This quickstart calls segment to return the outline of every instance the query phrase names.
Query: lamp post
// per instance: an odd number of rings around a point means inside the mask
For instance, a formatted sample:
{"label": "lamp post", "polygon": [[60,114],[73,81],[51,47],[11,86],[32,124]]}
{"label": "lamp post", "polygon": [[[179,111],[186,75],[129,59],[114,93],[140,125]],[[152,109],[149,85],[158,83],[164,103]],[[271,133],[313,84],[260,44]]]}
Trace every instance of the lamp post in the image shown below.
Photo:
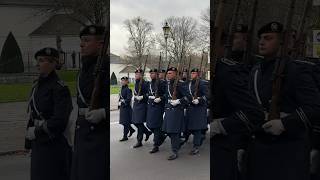
{"label": "lamp post", "polygon": [[167,56],[168,49],[167,44],[167,40],[169,36],[170,31],[170,27],[169,27],[167,22],[166,22],[164,27],[163,28],[164,36],[165,40],[165,44],[166,48],[165,46],[166,50],[165,57],[166,61],[168,61]]}

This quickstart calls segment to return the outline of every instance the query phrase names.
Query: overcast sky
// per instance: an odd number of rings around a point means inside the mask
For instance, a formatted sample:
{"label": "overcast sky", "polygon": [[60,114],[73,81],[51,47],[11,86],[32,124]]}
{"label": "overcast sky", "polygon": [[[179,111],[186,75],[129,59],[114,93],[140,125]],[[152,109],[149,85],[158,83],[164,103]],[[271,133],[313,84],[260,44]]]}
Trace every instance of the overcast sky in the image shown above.
{"label": "overcast sky", "polygon": [[110,6],[111,10],[110,15],[111,22],[110,43],[111,53],[118,55],[122,55],[126,53],[125,47],[127,46],[128,34],[123,22],[127,19],[131,19],[135,17],[139,16],[145,19],[154,24],[154,31],[157,33],[162,31],[162,23],[167,17],[174,16],[180,17],[185,16],[189,16],[194,18],[200,22],[201,12],[206,10],[210,5],[210,0],[110,0]]}

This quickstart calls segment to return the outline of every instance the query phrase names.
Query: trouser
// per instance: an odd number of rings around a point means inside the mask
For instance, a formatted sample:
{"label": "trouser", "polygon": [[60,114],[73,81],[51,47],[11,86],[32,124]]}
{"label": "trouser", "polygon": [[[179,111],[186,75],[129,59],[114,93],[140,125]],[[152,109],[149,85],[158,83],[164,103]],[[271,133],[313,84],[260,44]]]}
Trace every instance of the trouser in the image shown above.
{"label": "trouser", "polygon": [[196,147],[200,147],[201,145],[201,141],[203,136],[202,131],[203,130],[194,130],[192,131],[193,137],[193,146]]}
{"label": "trouser", "polygon": [[151,130],[154,135],[154,136],[153,140],[154,144],[155,147],[159,147],[164,141],[166,137],[163,131],[161,131],[161,128],[152,128]]}
{"label": "trouser", "polygon": [[123,125],[124,128],[123,133],[123,137],[127,137],[127,136],[130,131],[134,131],[134,130],[130,124],[128,125]]}
{"label": "trouser", "polygon": [[171,148],[173,153],[178,153],[178,152],[180,148],[180,134],[178,133],[168,133],[169,136],[171,141]]}
{"label": "trouser", "polygon": [[143,134],[148,134],[150,133],[148,129],[147,129],[143,123],[138,123],[140,124],[135,124],[136,128],[137,126],[138,131],[137,136],[137,140],[138,142],[142,142],[143,138]]}

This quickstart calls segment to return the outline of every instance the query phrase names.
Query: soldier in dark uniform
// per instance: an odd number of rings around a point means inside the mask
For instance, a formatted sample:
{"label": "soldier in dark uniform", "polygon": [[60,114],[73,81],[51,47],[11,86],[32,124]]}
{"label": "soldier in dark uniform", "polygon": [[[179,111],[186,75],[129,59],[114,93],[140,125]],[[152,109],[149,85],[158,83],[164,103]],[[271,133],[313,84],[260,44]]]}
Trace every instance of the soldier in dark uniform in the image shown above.
{"label": "soldier in dark uniform", "polygon": [[[199,69],[195,68],[191,70],[191,81],[189,81],[187,87],[188,85],[189,100],[190,104],[187,108],[187,128],[193,135],[193,148],[190,154],[194,155],[199,153],[199,147],[201,146],[202,134],[203,136],[202,131],[206,129],[207,129],[208,124],[207,123],[207,95],[208,93],[206,84],[203,80],[199,79]],[[198,78],[199,84],[196,84],[197,80]],[[195,92],[197,87],[197,92]]]}
{"label": "soldier in dark uniform", "polygon": [[163,81],[159,79],[157,80],[158,73],[158,69],[152,69],[149,71],[151,80],[149,83],[148,94],[148,98],[147,119],[147,127],[153,132],[154,136],[153,143],[154,141],[153,149],[149,152],[151,153],[155,153],[159,151],[159,146],[162,144],[166,137],[164,133],[161,131],[161,127],[163,122],[163,115],[164,109],[165,99],[164,95],[166,86],[165,81]]}
{"label": "soldier in dark uniform", "polygon": [[[306,180],[310,178],[310,141],[308,133],[311,124],[315,123],[319,119],[320,105],[320,95],[312,76],[312,68],[310,68],[310,64],[306,62],[277,57],[283,40],[283,25],[277,22],[271,22],[260,28],[258,32],[259,42],[259,54],[264,56],[264,60],[253,68],[250,80],[250,90],[257,100],[263,107],[267,116],[270,110],[270,105],[272,94],[272,83],[273,78],[283,78],[280,94],[280,118],[267,121],[261,121],[256,127],[255,138],[251,146],[249,153],[249,180],[265,180],[269,179],[278,180],[288,179],[293,180]],[[275,69],[277,63],[285,61],[284,74],[274,75]]]}
{"label": "soldier in dark uniform", "polygon": [[131,126],[132,112],[131,103],[132,95],[132,91],[128,86],[128,77],[122,77],[121,79],[121,83],[122,85],[121,90],[119,94],[119,104],[120,114],[119,123],[123,125],[124,129],[123,134],[123,138],[119,141],[125,141],[129,139],[127,138],[132,136],[132,135],[135,131]]}
{"label": "soldier in dark uniform", "polygon": [[[134,90],[134,97],[133,112],[132,123],[136,126],[138,130],[137,137],[137,142],[133,147],[133,148],[137,148],[142,146],[143,134],[147,135],[146,136],[145,141],[147,141],[152,133],[145,127],[144,122],[146,122],[147,111],[148,93],[148,82],[143,80],[142,76],[143,70],[138,68],[135,72],[135,78],[136,80]],[[140,85],[140,81],[142,81],[141,86],[141,88]],[[140,86],[141,89],[139,89]]]}
{"label": "soldier in dark uniform", "polygon": [[[243,149],[247,148],[254,125],[256,121],[262,121],[264,117],[262,109],[248,90],[248,82],[249,72],[246,66],[239,60],[233,57],[234,58],[223,58],[218,61],[216,67],[216,75],[214,79],[212,107],[212,114],[213,122],[210,123],[210,128],[211,138],[210,142],[211,160],[211,172],[213,179],[222,180],[235,180],[242,179],[245,174],[245,168],[242,157],[243,157]],[[239,49],[234,46],[233,50]],[[242,60],[241,56],[238,57]]]}
{"label": "soldier in dark uniform", "polygon": [[[109,112],[108,101],[108,89],[107,78],[103,86],[103,95],[101,99],[101,103],[99,109],[89,111],[91,98],[94,87],[94,82],[95,78],[94,73],[99,55],[104,42],[103,37],[105,30],[104,26],[91,25],[85,27],[80,33],[80,37],[81,41],[80,45],[81,51],[81,61],[82,65],[78,76],[77,85],[77,93],[78,115],[76,123],[72,169],[71,180],[86,180],[88,179],[103,180],[107,179],[107,174],[109,166],[107,162],[108,152],[108,140],[107,142],[109,124],[106,117],[107,109]],[[106,71],[106,64],[104,68]]]}
{"label": "soldier in dark uniform", "polygon": [[[177,68],[173,67],[172,67],[168,69],[167,76],[168,80],[166,90],[166,99],[164,119],[163,128],[162,126],[163,131],[167,133],[171,140],[171,145],[172,153],[173,154],[168,157],[168,160],[173,160],[177,158],[178,158],[178,152],[180,148],[180,142],[181,144],[180,136],[181,132],[183,132],[185,127],[184,122],[184,108],[187,103],[188,105],[188,100],[185,88],[184,87],[181,82],[177,82],[176,92],[174,92],[175,87],[174,86],[175,79],[177,75]],[[175,100],[174,95],[176,95],[176,99]]]}
{"label": "soldier in dark uniform", "polygon": [[232,37],[232,45],[230,53],[227,56],[228,59],[230,59],[234,60],[238,62],[244,62],[244,56],[246,51],[247,45],[248,28],[247,26],[242,24],[239,24],[237,25]]}
{"label": "soldier in dark uniform", "polygon": [[159,73],[159,79],[162,80],[166,80],[165,76],[166,72],[166,70],[162,69]]}
{"label": "soldier in dark uniform", "polygon": [[72,101],[69,89],[58,76],[55,70],[59,58],[59,54],[57,50],[53,48],[45,48],[38,51],[35,56],[40,73],[40,75],[33,86],[31,98],[30,96],[28,111],[31,110],[30,114],[30,118],[28,122],[25,147],[27,149],[31,149],[31,180],[57,180],[55,179],[67,180],[70,178],[71,156],[71,149],[64,134],[64,132],[67,126],[70,114],[73,108],[72,105]]}

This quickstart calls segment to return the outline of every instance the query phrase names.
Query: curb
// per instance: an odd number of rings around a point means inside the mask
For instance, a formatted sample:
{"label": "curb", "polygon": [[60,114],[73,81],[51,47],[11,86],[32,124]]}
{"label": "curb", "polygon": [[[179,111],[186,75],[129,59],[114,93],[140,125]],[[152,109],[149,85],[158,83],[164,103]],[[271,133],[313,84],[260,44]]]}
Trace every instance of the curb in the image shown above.
{"label": "curb", "polygon": [[0,157],[3,156],[18,155],[24,155],[28,154],[29,151],[27,150],[15,150],[15,151],[1,152],[0,153]]}

